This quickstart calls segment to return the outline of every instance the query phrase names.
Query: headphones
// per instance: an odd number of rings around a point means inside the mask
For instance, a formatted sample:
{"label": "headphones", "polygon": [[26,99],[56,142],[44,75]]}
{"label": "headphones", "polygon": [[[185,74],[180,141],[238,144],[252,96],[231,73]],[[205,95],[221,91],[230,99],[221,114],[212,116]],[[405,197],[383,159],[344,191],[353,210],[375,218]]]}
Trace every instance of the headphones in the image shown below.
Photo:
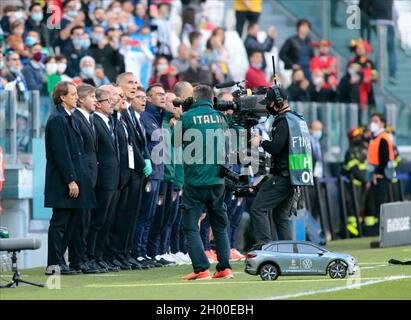
{"label": "headphones", "polygon": [[274,94],[274,100],[273,100],[275,105],[278,109],[282,109],[284,104],[284,99],[281,87],[279,85],[275,85],[271,87],[271,88]]}

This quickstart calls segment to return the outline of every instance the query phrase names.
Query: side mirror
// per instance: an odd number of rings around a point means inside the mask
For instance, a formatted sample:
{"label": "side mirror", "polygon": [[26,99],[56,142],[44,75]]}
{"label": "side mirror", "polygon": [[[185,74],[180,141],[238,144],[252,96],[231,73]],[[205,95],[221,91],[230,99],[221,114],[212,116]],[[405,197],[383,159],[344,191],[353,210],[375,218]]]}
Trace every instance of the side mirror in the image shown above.
{"label": "side mirror", "polygon": [[323,256],[324,254],[324,252],[323,251],[319,251],[316,253],[320,256]]}

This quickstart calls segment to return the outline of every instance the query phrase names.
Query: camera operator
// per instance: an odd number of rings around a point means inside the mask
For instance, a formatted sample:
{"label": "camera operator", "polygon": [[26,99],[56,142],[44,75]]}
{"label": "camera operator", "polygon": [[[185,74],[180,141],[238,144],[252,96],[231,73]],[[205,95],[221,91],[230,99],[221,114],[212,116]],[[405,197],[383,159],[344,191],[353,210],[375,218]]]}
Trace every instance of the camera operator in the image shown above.
{"label": "camera operator", "polygon": [[[213,231],[218,259],[217,271],[212,278],[232,278],[233,274],[229,262],[229,243],[227,233],[227,215],[224,203],[224,179],[220,175],[221,166],[219,162],[220,156],[225,154],[224,143],[215,134],[225,126],[223,118],[218,111],[213,109],[213,93],[212,88],[206,85],[199,85],[194,88],[193,97],[194,102],[190,110],[183,113],[181,117],[181,132],[184,140],[180,137],[183,145],[184,163],[184,190],[182,201],[183,230],[189,255],[192,261],[194,272],[180,279],[184,280],[197,280],[210,279],[211,275],[209,270],[210,264],[205,254],[199,231],[198,223],[204,206],[206,206],[209,220]],[[210,134],[214,134],[210,144]],[[224,157],[221,163],[224,164]]]}
{"label": "camera operator", "polygon": [[272,156],[272,166],[269,177],[262,184],[251,207],[251,218],[257,243],[271,242],[270,226],[268,212],[275,208],[273,217],[279,240],[291,240],[292,236],[289,220],[289,214],[295,198],[296,186],[313,186],[312,161],[312,156],[309,131],[306,123],[302,116],[292,111],[288,103],[286,92],[276,84],[268,90],[265,98],[260,103],[265,104],[269,113],[275,116],[271,134],[271,140],[263,140],[261,136],[256,136],[251,139],[251,146],[260,146]]}

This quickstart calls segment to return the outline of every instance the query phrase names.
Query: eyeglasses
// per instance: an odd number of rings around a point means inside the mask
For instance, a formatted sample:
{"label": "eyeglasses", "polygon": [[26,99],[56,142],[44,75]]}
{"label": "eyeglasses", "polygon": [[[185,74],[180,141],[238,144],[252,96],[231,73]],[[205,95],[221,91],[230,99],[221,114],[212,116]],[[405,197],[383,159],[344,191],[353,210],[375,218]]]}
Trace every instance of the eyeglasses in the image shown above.
{"label": "eyeglasses", "polygon": [[145,96],[136,96],[135,98],[139,100],[145,100],[148,98]]}
{"label": "eyeglasses", "polygon": [[166,93],[154,93],[156,94],[152,94],[158,97],[165,97],[166,95]]}
{"label": "eyeglasses", "polygon": [[105,101],[110,101],[110,98],[106,98],[108,99],[98,100],[99,103],[101,103]]}

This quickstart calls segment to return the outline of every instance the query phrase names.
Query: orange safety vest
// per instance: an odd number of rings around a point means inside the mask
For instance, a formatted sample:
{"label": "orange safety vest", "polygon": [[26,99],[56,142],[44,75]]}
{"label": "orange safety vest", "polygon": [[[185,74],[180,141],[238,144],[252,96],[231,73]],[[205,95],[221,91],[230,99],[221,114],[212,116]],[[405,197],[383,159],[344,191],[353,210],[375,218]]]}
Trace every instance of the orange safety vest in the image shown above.
{"label": "orange safety vest", "polygon": [[369,164],[377,166],[380,164],[379,157],[379,150],[381,138],[386,140],[388,144],[389,154],[389,160],[392,161],[394,160],[394,149],[392,140],[386,132],[383,132],[371,141],[368,148],[368,156],[367,156]]}

